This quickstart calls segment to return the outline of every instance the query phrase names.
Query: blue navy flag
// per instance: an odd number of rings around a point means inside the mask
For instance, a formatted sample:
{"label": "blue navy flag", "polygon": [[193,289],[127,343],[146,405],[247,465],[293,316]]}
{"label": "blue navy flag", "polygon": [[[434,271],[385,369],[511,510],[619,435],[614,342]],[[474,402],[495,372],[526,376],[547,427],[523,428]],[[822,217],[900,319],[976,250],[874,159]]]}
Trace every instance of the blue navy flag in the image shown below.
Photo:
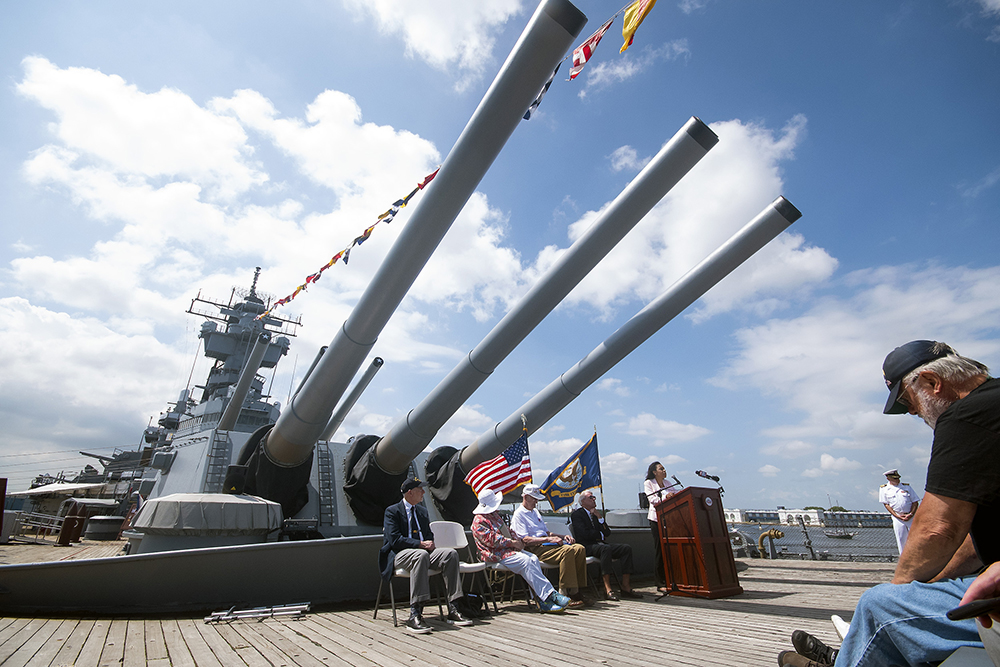
{"label": "blue navy flag", "polygon": [[554,511],[571,504],[577,494],[587,489],[601,486],[601,476],[596,431],[594,436],[564,464],[552,471],[541,486],[541,491],[545,494],[552,506]]}

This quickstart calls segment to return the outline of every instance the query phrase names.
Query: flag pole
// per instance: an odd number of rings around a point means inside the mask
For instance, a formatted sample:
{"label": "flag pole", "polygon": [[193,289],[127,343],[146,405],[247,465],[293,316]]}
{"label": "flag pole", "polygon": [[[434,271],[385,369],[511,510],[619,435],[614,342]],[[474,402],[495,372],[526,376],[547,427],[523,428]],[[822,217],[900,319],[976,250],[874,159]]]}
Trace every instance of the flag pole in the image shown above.
{"label": "flag pole", "polygon": [[[601,497],[601,505],[602,515],[606,515],[606,511],[603,493],[603,479],[602,483],[598,485]],[[594,438],[596,443],[597,434],[596,423],[594,426]],[[598,462],[599,460],[599,453],[598,455]]]}

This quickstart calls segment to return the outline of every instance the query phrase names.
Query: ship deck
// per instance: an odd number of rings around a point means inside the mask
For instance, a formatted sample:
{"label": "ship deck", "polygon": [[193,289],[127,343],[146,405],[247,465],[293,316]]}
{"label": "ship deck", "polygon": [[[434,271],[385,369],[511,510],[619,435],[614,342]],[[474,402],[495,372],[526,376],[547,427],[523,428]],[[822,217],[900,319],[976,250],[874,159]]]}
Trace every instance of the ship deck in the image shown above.
{"label": "ship deck", "polygon": [[[772,665],[778,652],[790,648],[790,631],[804,629],[831,643],[838,641],[829,618],[834,613],[849,619],[863,590],[890,579],[894,564],[784,560],[737,559],[739,578],[745,593],[728,599],[707,600],[670,596],[657,601],[650,581],[639,579],[635,588],[646,593],[644,601],[599,602],[592,608],[545,616],[530,609],[523,600],[503,604],[500,614],[477,622],[474,627],[450,628],[437,621],[436,608],[428,606],[426,619],[435,631],[419,637],[393,625],[389,608],[382,609],[373,621],[371,604],[345,604],[318,608],[298,619],[239,620],[220,624],[205,624],[203,616],[137,617],[0,617],[0,663],[5,667],[25,666],[130,667],[134,665],[239,667],[353,665],[534,665],[540,663],[619,665],[650,664],[730,667]],[[123,594],[127,594],[128,582],[122,582]]]}

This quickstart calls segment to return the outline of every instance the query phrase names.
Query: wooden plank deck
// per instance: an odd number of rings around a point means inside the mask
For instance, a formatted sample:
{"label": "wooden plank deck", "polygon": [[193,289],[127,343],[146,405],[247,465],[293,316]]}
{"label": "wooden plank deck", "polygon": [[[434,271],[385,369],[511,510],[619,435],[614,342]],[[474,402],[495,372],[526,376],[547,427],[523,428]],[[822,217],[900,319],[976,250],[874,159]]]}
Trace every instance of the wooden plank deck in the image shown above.
{"label": "wooden plank deck", "polygon": [[140,664],[161,667],[337,667],[434,665],[449,666],[566,664],[593,665],[761,666],[773,664],[778,651],[790,648],[790,632],[803,628],[832,643],[838,643],[829,616],[835,613],[849,619],[860,594],[872,585],[890,580],[894,564],[741,559],[738,564],[744,595],[718,600],[668,597],[656,602],[648,585],[644,601],[599,602],[595,607],[558,615],[543,615],[529,609],[523,601],[505,604],[500,615],[477,622],[474,627],[450,628],[437,621],[436,609],[429,606],[426,618],[435,631],[419,637],[393,625],[387,608],[373,622],[371,606],[352,605],[322,608],[297,619],[242,620],[220,625],[206,625],[200,617],[142,618],[0,618],[0,664],[4,667],[129,667]]}

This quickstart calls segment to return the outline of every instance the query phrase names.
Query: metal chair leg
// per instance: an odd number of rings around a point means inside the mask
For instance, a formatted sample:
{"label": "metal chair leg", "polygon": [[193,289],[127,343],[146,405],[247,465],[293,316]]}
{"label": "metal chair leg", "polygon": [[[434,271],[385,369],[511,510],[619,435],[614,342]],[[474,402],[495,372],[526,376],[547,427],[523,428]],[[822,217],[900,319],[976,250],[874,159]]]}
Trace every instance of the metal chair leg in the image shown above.
{"label": "metal chair leg", "polygon": [[373,620],[376,620],[378,611],[381,601],[381,597],[382,589],[384,581],[380,577],[380,582],[374,611],[373,616]]}

